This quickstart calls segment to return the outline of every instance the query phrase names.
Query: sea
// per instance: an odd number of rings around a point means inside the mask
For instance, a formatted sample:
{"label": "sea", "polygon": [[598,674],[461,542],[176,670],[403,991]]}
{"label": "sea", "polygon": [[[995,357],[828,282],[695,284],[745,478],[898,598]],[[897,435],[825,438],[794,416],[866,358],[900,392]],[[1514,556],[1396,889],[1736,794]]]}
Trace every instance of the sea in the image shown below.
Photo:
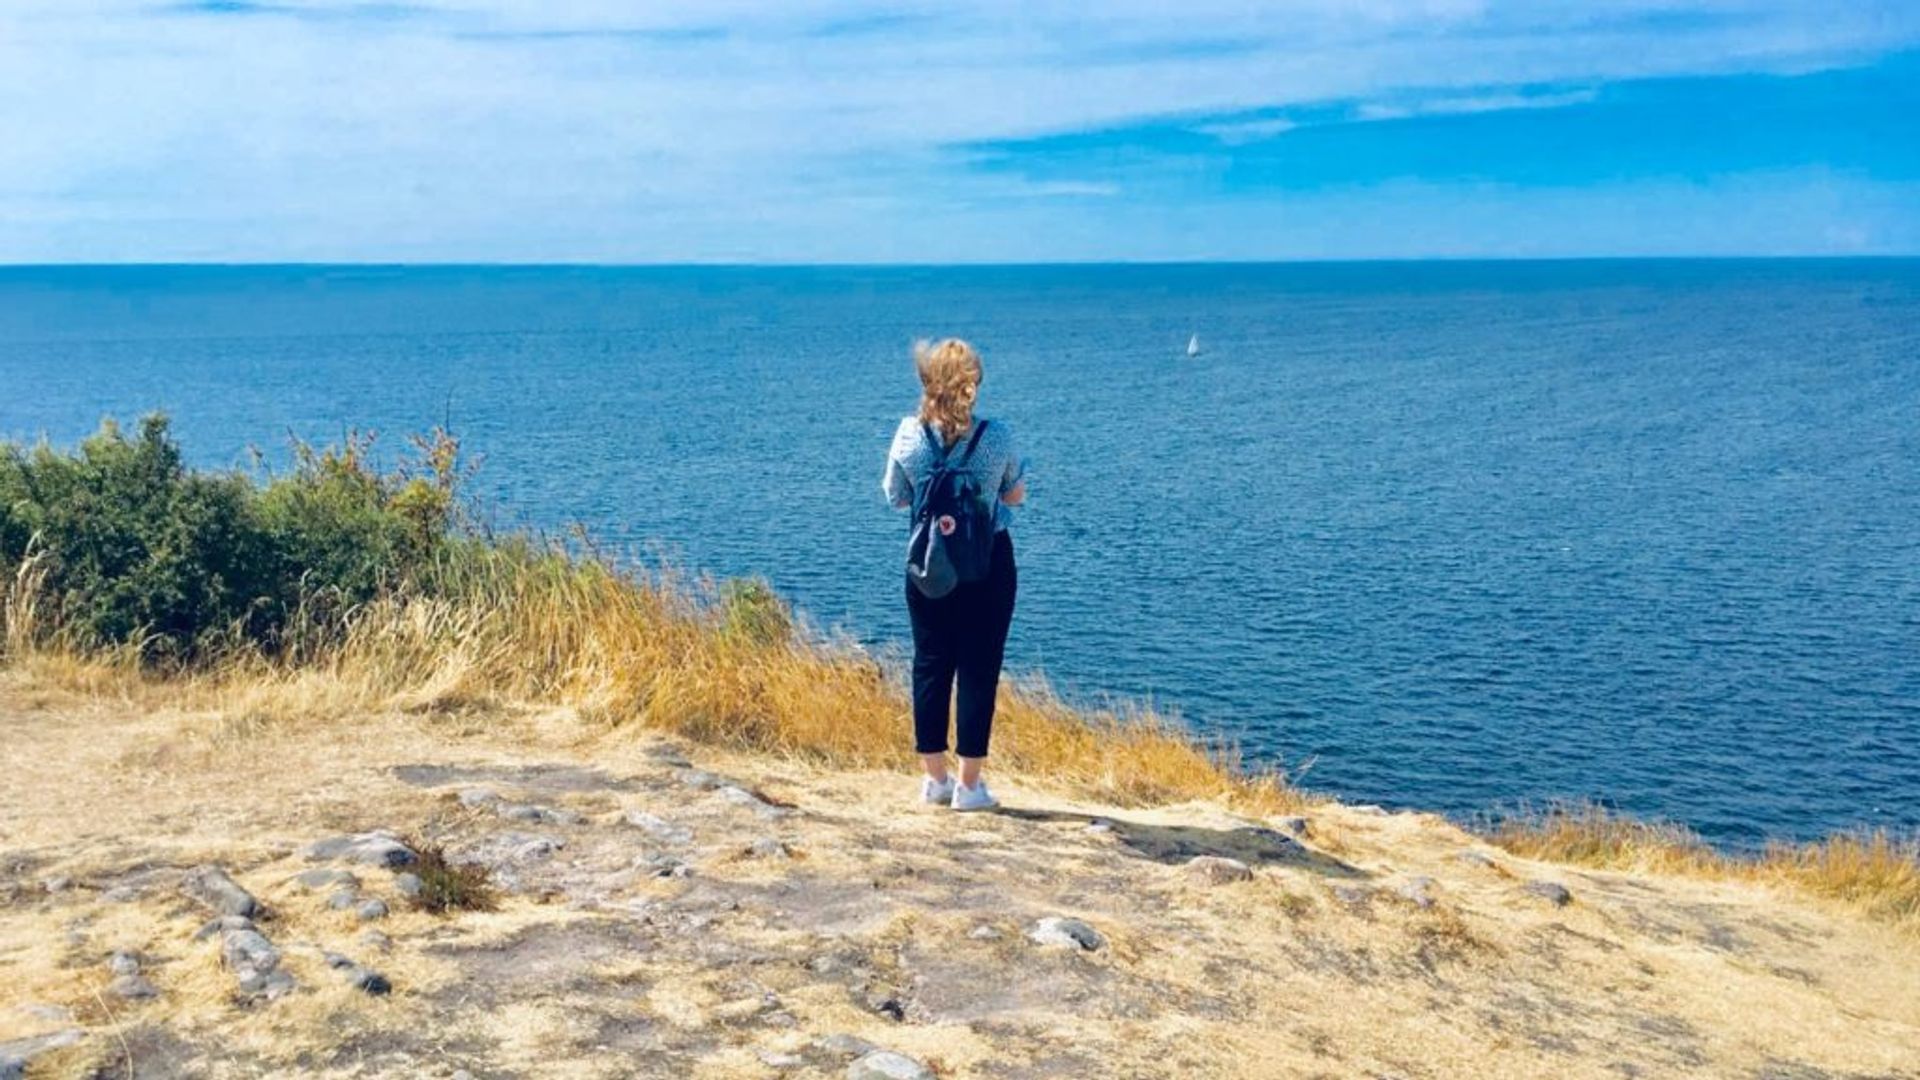
{"label": "sea", "polygon": [[107,418],[166,412],[191,461],[206,468],[285,463],[289,438],[324,442],[371,430],[390,460],[411,433],[446,424],[479,462],[471,494],[495,524],[561,535],[577,527],[617,558],[771,581],[820,631],[897,658],[907,642],[902,575],[905,522],[879,495],[888,437],[917,401],[911,342],[957,334],[983,353],[982,412],[1009,426],[1029,462],[1030,496],[1013,526],[1022,577],[1008,668],[1088,705],[1152,705],[1212,743],[1347,800],[1437,810],[1471,821],[1569,799],[1681,823],[1730,850],[1866,827],[1920,828],[1920,260],[1430,262],[889,268],[263,266],[0,268],[0,437],[72,445]]}

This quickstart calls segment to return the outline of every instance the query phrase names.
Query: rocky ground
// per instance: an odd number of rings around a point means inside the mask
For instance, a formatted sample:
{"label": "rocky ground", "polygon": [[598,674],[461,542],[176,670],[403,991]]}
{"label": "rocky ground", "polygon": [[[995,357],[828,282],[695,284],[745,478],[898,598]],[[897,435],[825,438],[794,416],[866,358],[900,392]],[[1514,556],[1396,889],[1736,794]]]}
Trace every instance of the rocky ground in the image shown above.
{"label": "rocky ground", "polygon": [[[1526,862],[1485,846],[1438,818],[1326,805],[1294,818],[1252,820],[1208,804],[1122,811],[1004,780],[1004,812],[966,816],[911,806],[911,779],[728,755],[629,732],[592,732],[564,712],[396,715],[298,725],[47,691],[0,673],[0,1076],[823,1077],[1338,1077],[1557,1076],[1920,1077],[1920,942],[1842,912],[1749,886],[1602,873]],[[496,911],[415,911],[420,845],[487,867],[503,895]]]}

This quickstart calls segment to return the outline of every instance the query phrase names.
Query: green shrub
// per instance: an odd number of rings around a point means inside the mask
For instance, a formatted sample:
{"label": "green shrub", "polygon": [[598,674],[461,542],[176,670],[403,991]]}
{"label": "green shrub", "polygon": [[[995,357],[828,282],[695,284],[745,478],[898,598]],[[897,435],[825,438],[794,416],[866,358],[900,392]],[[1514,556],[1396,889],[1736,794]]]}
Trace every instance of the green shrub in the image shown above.
{"label": "green shrub", "polygon": [[351,608],[416,581],[448,541],[452,531],[457,444],[442,433],[419,444],[429,465],[424,475],[379,472],[368,463],[371,439],[352,437],[339,449],[319,450],[296,444],[294,469],[260,484],[240,472],[201,472],[186,468],[164,417],[150,416],[131,437],[111,420],[72,452],[9,445],[0,450],[0,567],[19,564],[32,550],[46,553],[53,619],[61,633],[85,648],[136,643],[150,662],[187,662],[214,647],[241,644],[278,653],[296,619],[303,632],[333,633]]}

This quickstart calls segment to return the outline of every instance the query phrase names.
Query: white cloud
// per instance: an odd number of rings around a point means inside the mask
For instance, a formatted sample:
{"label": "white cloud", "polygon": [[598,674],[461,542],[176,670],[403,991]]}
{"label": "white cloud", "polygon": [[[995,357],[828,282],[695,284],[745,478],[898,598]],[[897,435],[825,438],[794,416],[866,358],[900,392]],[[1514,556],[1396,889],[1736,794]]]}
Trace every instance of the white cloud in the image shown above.
{"label": "white cloud", "polygon": [[[900,208],[901,223],[1007,198],[1113,195],[1112,182],[1094,175],[1026,191],[956,170],[942,148],[960,142],[1073,130],[1146,116],[1246,112],[1263,117],[1210,129],[1223,142],[1271,137],[1291,122],[1271,115],[1276,106],[1336,98],[1436,111],[1528,106],[1480,88],[1787,65],[1920,39],[1920,10],[1897,5],[1817,6],[1786,0],[1699,0],[1700,27],[1636,34],[1631,24],[1674,8],[1651,0],[1540,4],[1481,0],[1296,0],[1257,6],[1238,0],[1121,0],[1092,9],[1068,2],[882,5],[861,0],[714,0],[701,4],[591,0],[417,0],[412,6],[275,0],[250,13],[169,13],[167,0],[6,0],[0,33],[0,260],[152,258],[542,258],[587,251],[642,260],[709,257],[719,250],[772,257],[845,243],[844,229],[886,248],[876,207]],[[1414,87],[1431,92],[1420,105],[1400,105]]]}

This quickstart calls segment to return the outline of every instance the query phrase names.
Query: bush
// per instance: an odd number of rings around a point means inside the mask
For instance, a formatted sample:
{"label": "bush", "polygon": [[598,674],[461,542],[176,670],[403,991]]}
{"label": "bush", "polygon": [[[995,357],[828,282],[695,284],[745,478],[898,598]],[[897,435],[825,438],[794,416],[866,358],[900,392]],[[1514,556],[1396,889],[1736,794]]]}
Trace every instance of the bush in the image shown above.
{"label": "bush", "polygon": [[164,416],[149,416],[131,437],[111,420],[72,452],[7,445],[0,454],[0,567],[18,566],[34,551],[43,555],[56,630],[82,648],[135,644],[148,661],[181,663],[222,645],[244,644],[277,653],[296,618],[303,630],[336,631],[346,611],[416,579],[446,542],[452,519],[455,443],[442,433],[421,446],[429,451],[428,474],[380,473],[367,464],[371,439],[350,438],[343,449],[322,451],[296,445],[294,470],[260,485],[240,472],[198,472],[187,469]]}

